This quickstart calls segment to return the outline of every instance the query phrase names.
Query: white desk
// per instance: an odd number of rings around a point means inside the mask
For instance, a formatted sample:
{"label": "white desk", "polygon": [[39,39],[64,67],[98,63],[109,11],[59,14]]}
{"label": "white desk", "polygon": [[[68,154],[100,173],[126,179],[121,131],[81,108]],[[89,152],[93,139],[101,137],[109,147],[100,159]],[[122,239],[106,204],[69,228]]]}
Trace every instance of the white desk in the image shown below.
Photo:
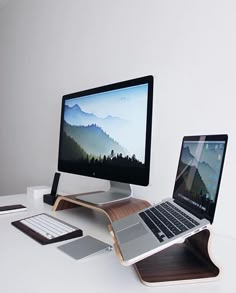
{"label": "white desk", "polygon": [[22,203],[28,207],[27,212],[21,212],[10,214],[0,215],[0,229],[1,233],[0,248],[0,289],[2,293],[37,293],[50,292],[54,293],[85,292],[135,292],[182,293],[188,290],[192,293],[207,293],[212,292],[216,293],[235,292],[236,288],[235,275],[234,271],[236,260],[236,240],[231,239],[218,235],[211,234],[210,252],[212,259],[221,271],[220,276],[212,281],[189,284],[183,284],[153,287],[144,286],[140,281],[133,267],[125,267],[120,264],[114,252],[104,251],[85,259],[76,261],[56,248],[65,243],[65,241],[44,246],[41,245],[11,225],[11,222],[29,216],[44,212],[50,213],[63,220],[82,229],[85,235],[90,235],[101,240],[112,244],[112,240],[107,229],[108,221],[104,215],[82,207],[51,213],[51,207],[43,203],[42,200],[29,199],[27,196],[23,195],[5,196],[0,197],[0,205]]}

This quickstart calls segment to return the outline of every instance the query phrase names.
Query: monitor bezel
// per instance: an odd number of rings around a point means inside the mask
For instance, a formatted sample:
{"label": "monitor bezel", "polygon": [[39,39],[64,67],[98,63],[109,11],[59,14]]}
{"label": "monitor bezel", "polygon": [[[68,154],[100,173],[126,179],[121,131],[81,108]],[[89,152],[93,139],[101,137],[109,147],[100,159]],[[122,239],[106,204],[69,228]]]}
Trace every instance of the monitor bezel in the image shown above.
{"label": "monitor bezel", "polygon": [[[89,89],[64,95],[62,98],[61,110],[60,127],[59,141],[58,162],[58,170],[62,172],[68,173],[101,179],[105,179],[107,180],[138,185],[142,186],[146,186],[149,184],[150,170],[151,143],[152,121],[153,97],[153,89],[154,79],[152,75],[146,76],[124,81],[102,86]],[[63,128],[63,124],[65,101],[69,99],[78,98],[89,95],[130,87],[139,85],[148,84],[147,108],[146,125],[145,159],[143,167],[139,168],[117,167],[119,166],[112,167],[108,167],[96,168],[94,169],[81,167],[77,164],[73,164],[62,160],[60,155],[61,153],[62,140]]]}
{"label": "monitor bezel", "polygon": [[[220,171],[219,178],[216,190],[216,195],[213,212],[211,216],[206,213],[198,213],[197,209],[192,206],[186,204],[181,201],[179,201],[175,191],[176,184],[174,184],[173,197],[176,202],[190,212],[199,218],[205,218],[209,220],[212,225],[214,219],[218,198],[220,185],[222,176],[225,157],[228,139],[228,135],[226,134],[214,134],[212,135],[206,135],[188,136],[184,136],[182,142],[178,165],[179,166],[182,154],[183,148],[184,143],[188,141],[201,141],[203,140],[212,142],[216,141],[224,141],[225,145],[223,154],[221,167]],[[178,172],[178,166],[177,168],[177,172]],[[177,173],[176,174],[176,179],[177,177]]]}

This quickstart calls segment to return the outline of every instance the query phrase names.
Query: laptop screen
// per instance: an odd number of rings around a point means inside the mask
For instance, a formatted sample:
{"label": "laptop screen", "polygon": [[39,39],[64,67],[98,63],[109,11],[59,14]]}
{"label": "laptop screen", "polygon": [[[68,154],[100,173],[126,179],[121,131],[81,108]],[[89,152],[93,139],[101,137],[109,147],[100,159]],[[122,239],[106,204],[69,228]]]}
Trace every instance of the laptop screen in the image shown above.
{"label": "laptop screen", "polygon": [[227,135],[213,135],[211,136],[204,136],[184,137],[182,145],[180,157],[174,189],[174,199],[181,205],[192,213],[201,218],[207,218],[211,223],[213,222],[216,205],[223,165],[227,141]]}

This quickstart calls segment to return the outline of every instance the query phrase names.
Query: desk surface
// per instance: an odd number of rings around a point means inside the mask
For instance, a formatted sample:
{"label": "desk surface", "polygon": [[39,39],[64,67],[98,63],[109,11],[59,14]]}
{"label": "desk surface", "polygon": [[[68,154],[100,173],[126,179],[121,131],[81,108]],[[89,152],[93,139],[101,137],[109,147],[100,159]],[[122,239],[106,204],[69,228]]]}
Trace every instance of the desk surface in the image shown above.
{"label": "desk surface", "polygon": [[38,243],[11,225],[12,221],[19,220],[28,216],[34,215],[42,212],[46,212],[82,229],[85,235],[90,235],[108,243],[112,244],[112,239],[107,228],[109,221],[103,214],[81,207],[69,210],[52,212],[51,207],[43,203],[41,199],[32,199],[23,194],[22,195],[6,196],[0,196],[0,205],[21,203],[27,206],[28,211],[2,215],[0,215],[0,229],[1,233],[0,252],[1,266],[0,273],[0,282],[1,292],[8,293],[19,292],[30,293],[55,292],[60,293],[81,291],[79,292],[135,292],[182,293],[184,289],[191,290],[191,293],[226,292],[235,292],[236,286],[234,269],[236,262],[236,254],[235,252],[236,240],[225,237],[221,235],[212,234],[209,249],[212,259],[221,271],[220,276],[212,281],[196,282],[190,284],[186,284],[179,282],[178,286],[174,285],[160,286],[152,288],[143,285],[140,281],[133,267],[125,267],[120,264],[114,251],[104,251],[97,254],[81,260],[75,260],[62,252],[56,247],[72,240],[47,245],[43,246]]}

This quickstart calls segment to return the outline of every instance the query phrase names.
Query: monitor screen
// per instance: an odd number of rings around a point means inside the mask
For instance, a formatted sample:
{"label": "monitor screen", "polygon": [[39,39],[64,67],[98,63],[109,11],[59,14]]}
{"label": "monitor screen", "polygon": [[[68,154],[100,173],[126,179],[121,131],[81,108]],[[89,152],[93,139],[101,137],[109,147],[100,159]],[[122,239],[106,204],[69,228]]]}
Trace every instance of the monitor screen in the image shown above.
{"label": "monitor screen", "polygon": [[63,96],[62,103],[58,167],[59,171],[126,183],[147,186],[149,181],[151,137],[152,108],[153,90],[153,76],[143,77],[74,93]]}
{"label": "monitor screen", "polygon": [[197,216],[207,218],[212,222],[214,215],[220,182],[227,142],[227,135],[211,135],[209,136],[185,137],[183,141],[180,158],[174,189],[174,198],[184,205],[192,212],[196,214]]}

